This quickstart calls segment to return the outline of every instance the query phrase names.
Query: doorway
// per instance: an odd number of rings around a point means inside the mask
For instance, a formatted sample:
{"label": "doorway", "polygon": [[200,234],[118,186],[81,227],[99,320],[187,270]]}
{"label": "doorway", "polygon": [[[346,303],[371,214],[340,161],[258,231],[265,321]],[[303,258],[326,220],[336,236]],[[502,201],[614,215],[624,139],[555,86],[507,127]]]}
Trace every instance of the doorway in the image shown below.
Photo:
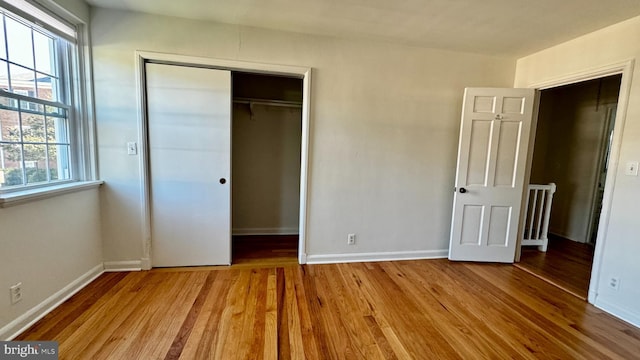
{"label": "doorway", "polygon": [[538,121],[532,162],[530,184],[556,183],[557,190],[554,196],[549,225],[549,243],[547,252],[538,251],[537,247],[526,247],[522,249],[520,261],[517,266],[560,287],[581,298],[587,299],[597,236],[612,145],[616,111],[620,92],[622,75],[618,74],[548,89],[541,91]]}
{"label": "doorway", "polygon": [[232,91],[233,97],[232,120],[232,265],[286,264],[297,263],[299,242],[300,175],[301,159],[303,82],[300,78],[240,72],[232,72]]}

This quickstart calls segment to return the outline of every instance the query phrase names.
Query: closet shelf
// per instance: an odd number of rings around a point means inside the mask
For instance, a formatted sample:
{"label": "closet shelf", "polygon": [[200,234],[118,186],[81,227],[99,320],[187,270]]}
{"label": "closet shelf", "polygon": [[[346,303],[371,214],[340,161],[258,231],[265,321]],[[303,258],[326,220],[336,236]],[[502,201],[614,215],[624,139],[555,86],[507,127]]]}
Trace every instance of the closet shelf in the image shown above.
{"label": "closet shelf", "polygon": [[257,105],[274,106],[285,107],[302,108],[302,102],[290,101],[275,100],[271,100],[251,98],[242,98],[238,97],[233,99],[233,102],[240,104]]}

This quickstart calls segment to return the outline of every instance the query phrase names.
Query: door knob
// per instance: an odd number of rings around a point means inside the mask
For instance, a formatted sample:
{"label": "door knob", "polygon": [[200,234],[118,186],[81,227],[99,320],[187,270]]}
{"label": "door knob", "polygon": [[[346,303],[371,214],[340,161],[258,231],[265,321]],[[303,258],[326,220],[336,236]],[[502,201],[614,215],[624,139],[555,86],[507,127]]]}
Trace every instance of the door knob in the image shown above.
{"label": "door knob", "polygon": [[462,186],[459,190],[460,193],[465,193],[468,191],[463,187]]}
{"label": "door knob", "polygon": [[220,178],[219,182],[221,183],[219,184],[225,184],[226,183],[226,179],[224,178]]}

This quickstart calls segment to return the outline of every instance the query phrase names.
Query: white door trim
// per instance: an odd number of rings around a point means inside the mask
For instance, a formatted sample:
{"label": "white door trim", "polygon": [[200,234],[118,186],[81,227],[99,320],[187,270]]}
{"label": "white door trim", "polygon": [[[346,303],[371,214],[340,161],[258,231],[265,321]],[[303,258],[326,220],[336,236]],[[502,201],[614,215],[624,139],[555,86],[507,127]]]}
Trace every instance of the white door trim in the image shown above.
{"label": "white door trim", "polygon": [[588,302],[592,304],[596,302],[599,279],[606,238],[610,217],[610,213],[618,166],[620,150],[625,122],[635,59],[624,61],[589,69],[576,73],[564,75],[541,82],[528,84],[527,87],[542,90],[618,74],[622,75],[620,90],[616,112],[616,118],[613,133],[613,140],[609,159],[610,163],[606,177],[602,208],[597,236],[588,295]]}
{"label": "white door trim", "polygon": [[305,264],[307,260],[306,243],[309,160],[311,77],[311,68],[306,67],[259,63],[202,57],[187,56],[175,54],[144,51],[135,51],[137,103],[138,117],[139,167],[141,178],[140,182],[141,202],[141,213],[143,221],[142,238],[141,245],[143,250],[142,265],[143,270],[151,269],[152,265],[151,260],[151,214],[150,209],[148,145],[145,83],[145,62],[155,62],[179,65],[195,66],[228,70],[275,75],[283,75],[303,78],[302,130],[301,147],[300,191],[299,232],[299,264]]}

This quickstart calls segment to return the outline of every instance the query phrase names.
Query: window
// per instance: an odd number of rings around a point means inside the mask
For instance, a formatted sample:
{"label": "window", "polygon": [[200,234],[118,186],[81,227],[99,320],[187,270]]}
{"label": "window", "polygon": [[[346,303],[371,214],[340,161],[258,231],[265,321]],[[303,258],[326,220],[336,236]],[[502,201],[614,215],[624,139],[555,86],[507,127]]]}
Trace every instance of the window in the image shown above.
{"label": "window", "polygon": [[[0,193],[62,183],[79,179],[79,141],[76,141],[79,120],[71,117],[78,105],[74,103],[73,77],[77,74],[77,46],[70,36],[76,31],[56,31],[56,25],[44,27],[34,23],[35,19],[27,20],[28,16],[23,17],[0,7]],[[17,0],[12,0],[9,7],[24,5],[30,7],[27,13],[34,14],[33,5]]]}

